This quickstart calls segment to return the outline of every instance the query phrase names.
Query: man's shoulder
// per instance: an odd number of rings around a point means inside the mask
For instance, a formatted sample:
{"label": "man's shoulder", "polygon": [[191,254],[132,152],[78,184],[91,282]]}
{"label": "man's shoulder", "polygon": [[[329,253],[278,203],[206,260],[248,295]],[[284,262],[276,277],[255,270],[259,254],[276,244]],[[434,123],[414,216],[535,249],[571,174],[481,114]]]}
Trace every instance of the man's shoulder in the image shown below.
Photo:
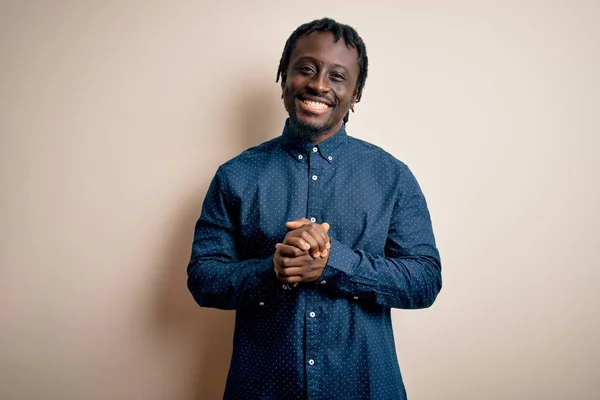
{"label": "man's shoulder", "polygon": [[381,147],[368,141],[351,136],[349,136],[350,151],[354,153],[355,155],[365,157],[374,160],[383,165],[384,165],[401,170],[407,170],[408,166],[394,155]]}
{"label": "man's shoulder", "polygon": [[265,159],[274,156],[281,148],[281,137],[277,137],[247,149],[236,156],[228,160],[221,164],[220,169],[225,170],[229,170],[241,168],[246,168],[261,164]]}

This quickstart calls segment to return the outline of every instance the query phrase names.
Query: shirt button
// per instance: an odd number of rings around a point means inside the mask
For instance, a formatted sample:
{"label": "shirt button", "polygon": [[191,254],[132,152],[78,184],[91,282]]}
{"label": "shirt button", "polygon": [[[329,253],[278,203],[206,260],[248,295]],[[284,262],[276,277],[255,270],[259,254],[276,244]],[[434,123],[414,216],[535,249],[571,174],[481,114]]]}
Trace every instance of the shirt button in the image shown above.
{"label": "shirt button", "polygon": [[326,280],[322,280],[320,283],[324,285],[325,283],[326,285]]}
{"label": "shirt button", "polygon": [[311,358],[308,362],[310,366],[311,364],[311,366],[315,364],[315,361],[312,359]]}
{"label": "shirt button", "polygon": [[313,149],[313,152],[317,152],[318,150],[318,148],[317,147],[313,147],[312,151]]}
{"label": "shirt button", "polygon": [[332,156],[328,156],[328,160],[332,161],[333,159],[333,157]]}
{"label": "shirt button", "polygon": [[316,223],[316,218],[312,217],[311,216],[310,221],[314,223],[315,221]]}
{"label": "shirt button", "polygon": [[358,297],[356,296],[353,297],[354,300],[358,300]]}
{"label": "shirt button", "polygon": [[312,318],[314,318],[316,314],[314,313],[316,312],[310,312],[309,316]]}
{"label": "shirt button", "polygon": [[295,287],[299,286],[298,285],[298,282],[297,282],[292,285]]}
{"label": "shirt button", "polygon": [[287,285],[283,284],[282,287],[283,289],[287,289],[288,288]]}
{"label": "shirt button", "polygon": [[303,159],[303,155],[298,155],[298,159],[301,160]]}
{"label": "shirt button", "polygon": [[316,181],[318,179],[317,175],[313,175],[312,178],[313,181]]}
{"label": "shirt button", "polygon": [[260,306],[264,306],[265,303],[264,302],[260,302],[259,304]]}

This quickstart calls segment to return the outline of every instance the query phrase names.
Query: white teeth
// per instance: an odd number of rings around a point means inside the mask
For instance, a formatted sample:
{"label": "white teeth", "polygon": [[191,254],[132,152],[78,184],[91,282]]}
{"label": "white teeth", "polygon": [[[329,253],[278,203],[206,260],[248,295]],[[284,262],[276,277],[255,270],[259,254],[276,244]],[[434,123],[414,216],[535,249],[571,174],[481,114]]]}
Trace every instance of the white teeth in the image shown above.
{"label": "white teeth", "polygon": [[327,104],[320,102],[313,101],[309,100],[303,100],[304,103],[313,108],[324,109],[329,107]]}

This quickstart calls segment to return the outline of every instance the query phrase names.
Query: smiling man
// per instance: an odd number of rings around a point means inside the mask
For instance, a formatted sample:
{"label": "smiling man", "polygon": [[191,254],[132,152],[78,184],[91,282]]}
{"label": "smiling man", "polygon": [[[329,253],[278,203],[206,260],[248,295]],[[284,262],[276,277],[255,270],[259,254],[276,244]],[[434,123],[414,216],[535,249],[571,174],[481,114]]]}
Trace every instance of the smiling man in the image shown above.
{"label": "smiling man", "polygon": [[200,306],[236,310],[233,352],[224,399],[259,399],[407,399],[397,359],[391,320],[391,308],[413,309],[431,307],[441,288],[441,266],[426,201],[410,168],[379,147],[349,136],[345,130],[350,111],[360,99],[367,75],[368,61],[365,45],[354,29],[327,18],[301,25],[287,40],[276,77],[281,79],[282,97],[289,116],[279,137],[247,150],[219,167],[211,183],[196,228],[188,274],[188,288]]}
{"label": "smiling man", "polygon": [[[342,35],[338,37],[331,31],[316,31],[298,38],[292,47],[289,42],[282,58],[278,78],[281,76],[284,102],[289,115],[290,129],[296,136],[311,142],[323,142],[340,130],[347,112],[357,101],[367,75],[367,61],[366,52],[359,58],[357,49],[348,45]],[[355,35],[355,32],[349,31],[348,34]],[[354,40],[360,40],[357,34]],[[292,34],[292,39],[297,38]]]}

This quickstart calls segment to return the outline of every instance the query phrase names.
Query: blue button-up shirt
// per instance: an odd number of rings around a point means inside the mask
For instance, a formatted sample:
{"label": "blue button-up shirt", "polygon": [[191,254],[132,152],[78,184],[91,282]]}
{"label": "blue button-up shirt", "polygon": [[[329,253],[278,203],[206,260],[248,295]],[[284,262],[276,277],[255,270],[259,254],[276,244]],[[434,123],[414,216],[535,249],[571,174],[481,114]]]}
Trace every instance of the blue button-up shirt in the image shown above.
{"label": "blue button-up shirt", "polygon": [[[341,399],[406,399],[406,394],[397,360],[390,312],[391,308],[415,309],[431,306],[441,288],[441,264],[425,199],[415,178],[407,166],[377,146],[347,135],[344,127],[330,138],[316,145],[292,138],[287,121],[282,135],[248,150],[220,166],[210,186],[196,227],[188,273],[188,286],[199,306],[236,310],[233,352],[224,399]],[[284,223],[301,217],[330,224],[331,250],[323,275],[314,283],[291,285],[277,280],[273,266],[275,244],[282,241],[287,231]]]}

